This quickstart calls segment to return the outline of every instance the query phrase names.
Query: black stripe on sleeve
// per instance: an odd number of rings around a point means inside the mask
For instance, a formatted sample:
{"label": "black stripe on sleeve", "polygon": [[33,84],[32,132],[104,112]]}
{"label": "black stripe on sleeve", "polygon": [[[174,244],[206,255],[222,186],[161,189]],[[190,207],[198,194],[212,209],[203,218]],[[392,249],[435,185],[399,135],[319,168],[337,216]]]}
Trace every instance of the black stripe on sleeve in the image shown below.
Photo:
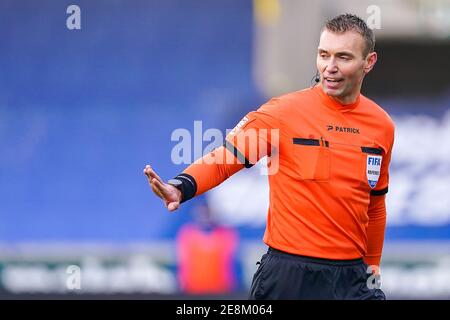
{"label": "black stripe on sleeve", "polygon": [[316,146],[320,146],[320,141],[317,139],[313,139],[297,138],[293,138],[293,144],[305,145]]}
{"label": "black stripe on sleeve", "polygon": [[244,164],[245,168],[250,168],[253,166],[237,148],[232,144],[228,141],[226,140],[224,144],[224,147],[234,154],[235,157],[243,164]]}
{"label": "black stripe on sleeve", "polygon": [[384,151],[380,148],[368,147],[361,147],[362,152],[365,153],[373,154],[382,155],[382,151]]}
{"label": "black stripe on sleeve", "polygon": [[293,144],[300,145],[315,146],[319,146],[321,145],[321,141],[323,141],[323,143],[322,145],[326,147],[329,147],[329,141],[325,140],[300,138],[295,138],[294,136],[293,140]]}
{"label": "black stripe on sleeve", "polygon": [[190,175],[185,173],[182,173],[180,174],[173,179],[175,179],[182,182],[181,183],[180,190],[182,194],[182,199],[181,203],[185,202],[189,200],[194,197],[197,191],[197,184],[195,178]]}
{"label": "black stripe on sleeve", "polygon": [[380,190],[372,190],[370,194],[374,196],[380,196],[386,194],[388,191],[388,187],[385,188]]}

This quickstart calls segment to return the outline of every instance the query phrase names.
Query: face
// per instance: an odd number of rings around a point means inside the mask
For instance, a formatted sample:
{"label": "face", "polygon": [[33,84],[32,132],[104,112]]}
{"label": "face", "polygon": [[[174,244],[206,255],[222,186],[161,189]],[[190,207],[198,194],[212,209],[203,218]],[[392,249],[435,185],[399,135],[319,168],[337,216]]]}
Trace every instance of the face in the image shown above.
{"label": "face", "polygon": [[353,103],[359,94],[364,76],[372,69],[377,59],[377,54],[373,52],[364,57],[365,43],[364,38],[355,31],[349,31],[342,33],[333,33],[325,28],[320,37],[317,59],[317,68],[320,74],[321,85],[325,93],[344,104]]}

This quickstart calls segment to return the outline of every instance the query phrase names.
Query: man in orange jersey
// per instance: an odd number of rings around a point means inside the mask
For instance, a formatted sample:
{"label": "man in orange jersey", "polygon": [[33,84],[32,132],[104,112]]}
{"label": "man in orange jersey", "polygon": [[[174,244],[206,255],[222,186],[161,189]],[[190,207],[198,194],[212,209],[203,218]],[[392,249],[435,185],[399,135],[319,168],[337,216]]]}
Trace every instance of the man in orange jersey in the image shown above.
{"label": "man in orange jersey", "polygon": [[[176,210],[181,203],[216,186],[244,167],[250,167],[263,156],[268,155],[270,167],[275,165],[276,171],[269,175],[270,199],[264,242],[269,246],[268,252],[263,255],[253,279],[250,294],[250,299],[385,299],[384,293],[372,280],[378,273],[370,274],[380,265],[386,220],[385,196],[388,190],[388,171],[394,139],[394,123],[386,112],[377,104],[360,94],[363,79],[373,68],[377,60],[374,35],[363,20],[354,15],[344,14],[329,20],[321,31],[317,55],[318,85],[272,99],[255,111],[248,113],[227,137],[223,147],[214,150],[197,161],[168,183],[163,182],[149,165],[144,171],[154,192],[162,198],[169,211]],[[247,147],[253,143],[244,137],[250,132],[257,132],[257,155]],[[238,159],[233,163],[213,160],[231,158]],[[270,134],[274,129],[278,130],[277,134]]]}

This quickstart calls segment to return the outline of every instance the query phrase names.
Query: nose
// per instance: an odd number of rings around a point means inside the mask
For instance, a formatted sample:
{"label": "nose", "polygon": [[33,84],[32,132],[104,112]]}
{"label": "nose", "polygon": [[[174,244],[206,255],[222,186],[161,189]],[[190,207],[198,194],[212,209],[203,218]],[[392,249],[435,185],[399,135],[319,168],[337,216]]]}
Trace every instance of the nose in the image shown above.
{"label": "nose", "polygon": [[325,68],[325,71],[329,73],[336,73],[338,70],[337,66],[335,62],[336,62],[334,58],[334,57],[330,59],[329,59],[328,63]]}

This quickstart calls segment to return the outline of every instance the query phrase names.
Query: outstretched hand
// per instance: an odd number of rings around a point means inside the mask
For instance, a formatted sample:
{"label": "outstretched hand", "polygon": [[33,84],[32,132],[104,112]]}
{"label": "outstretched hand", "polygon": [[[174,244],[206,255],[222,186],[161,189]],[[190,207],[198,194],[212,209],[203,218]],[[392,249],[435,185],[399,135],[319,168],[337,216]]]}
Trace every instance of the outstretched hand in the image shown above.
{"label": "outstretched hand", "polygon": [[151,167],[150,165],[146,165],[143,171],[146,176],[151,187],[153,191],[156,195],[162,199],[167,209],[172,212],[179,208],[182,197],[181,191],[175,187],[162,181],[162,180]]}

